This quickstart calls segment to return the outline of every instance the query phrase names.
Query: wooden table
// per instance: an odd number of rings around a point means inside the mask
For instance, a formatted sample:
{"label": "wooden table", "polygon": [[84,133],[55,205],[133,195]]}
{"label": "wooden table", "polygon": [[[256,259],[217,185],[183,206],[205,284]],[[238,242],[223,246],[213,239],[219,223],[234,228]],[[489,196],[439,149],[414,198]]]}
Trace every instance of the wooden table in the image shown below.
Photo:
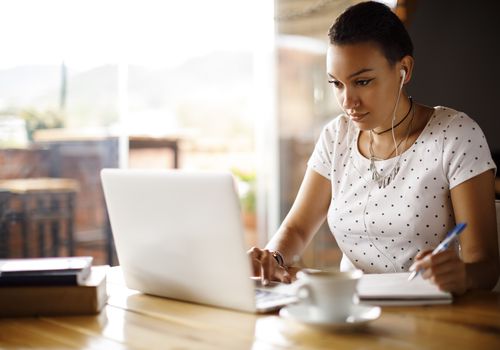
{"label": "wooden table", "polygon": [[265,315],[256,315],[192,304],[145,295],[125,288],[116,268],[112,268],[108,282],[109,301],[104,310],[96,316],[50,317],[7,319],[0,319],[0,349],[14,348],[103,349],[249,349],[370,349],[500,349],[500,294],[491,292],[472,292],[457,299],[453,305],[421,307],[384,307],[380,318],[365,328],[354,332],[328,332],[315,329],[282,319],[277,314]]}

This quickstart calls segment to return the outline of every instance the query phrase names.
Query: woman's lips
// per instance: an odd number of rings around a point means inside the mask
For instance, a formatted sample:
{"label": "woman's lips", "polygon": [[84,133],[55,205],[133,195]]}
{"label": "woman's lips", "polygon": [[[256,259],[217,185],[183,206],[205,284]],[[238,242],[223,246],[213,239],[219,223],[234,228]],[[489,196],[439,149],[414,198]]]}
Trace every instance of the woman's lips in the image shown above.
{"label": "woman's lips", "polygon": [[364,113],[361,113],[349,114],[349,116],[353,122],[354,121],[357,122],[363,119],[368,113],[368,112]]}

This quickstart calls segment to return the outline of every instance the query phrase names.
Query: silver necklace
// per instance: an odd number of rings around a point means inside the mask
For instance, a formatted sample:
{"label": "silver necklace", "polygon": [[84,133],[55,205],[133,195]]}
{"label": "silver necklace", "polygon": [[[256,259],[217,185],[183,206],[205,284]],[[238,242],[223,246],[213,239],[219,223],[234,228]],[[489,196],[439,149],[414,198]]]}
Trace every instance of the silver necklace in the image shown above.
{"label": "silver necklace", "polygon": [[[373,147],[373,135],[372,130],[369,131],[370,141],[369,145],[370,159],[370,165],[369,169],[372,174],[372,178],[378,185],[379,189],[387,187],[397,175],[400,169],[400,160],[402,156],[403,152],[398,153],[398,149],[401,142],[395,147],[397,159],[393,167],[389,173],[385,175],[380,174],[377,169],[375,163],[376,158],[374,154]],[[413,109],[412,116],[408,127],[407,134],[405,138],[405,146],[408,139],[410,132],[415,113],[415,109]]]}
{"label": "silver necklace", "polygon": [[380,161],[388,159],[398,148],[403,142],[403,141],[407,141],[405,139],[401,139],[396,148],[395,148],[384,158],[377,157],[376,155],[373,155],[374,160],[376,161]]}

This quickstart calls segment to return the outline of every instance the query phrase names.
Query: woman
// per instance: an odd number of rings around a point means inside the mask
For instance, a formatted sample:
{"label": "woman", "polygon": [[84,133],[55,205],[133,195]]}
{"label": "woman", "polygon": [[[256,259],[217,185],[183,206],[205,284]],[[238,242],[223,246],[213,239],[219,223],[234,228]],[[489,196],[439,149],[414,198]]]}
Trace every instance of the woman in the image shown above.
{"label": "woman", "polygon": [[[465,114],[446,107],[429,107],[412,100],[402,88],[411,80],[414,64],[412,42],[401,21],[387,6],[376,2],[364,2],[351,7],[338,17],[329,32],[330,43],[327,54],[327,77],[344,112],[327,124],[320,135],[295,202],[278,231],[264,249],[254,248],[249,250],[255,276],[261,276],[264,285],[271,280],[290,282],[294,275],[287,268],[308,244],[325,218],[343,253],[340,269],[360,268],[366,273],[386,273],[418,270],[441,289],[459,294],[474,288],[492,288],[497,281],[499,269],[493,182],[496,169],[483,133],[477,124]],[[459,237],[459,245],[434,255],[429,254],[458,222],[467,222],[467,227]]]}

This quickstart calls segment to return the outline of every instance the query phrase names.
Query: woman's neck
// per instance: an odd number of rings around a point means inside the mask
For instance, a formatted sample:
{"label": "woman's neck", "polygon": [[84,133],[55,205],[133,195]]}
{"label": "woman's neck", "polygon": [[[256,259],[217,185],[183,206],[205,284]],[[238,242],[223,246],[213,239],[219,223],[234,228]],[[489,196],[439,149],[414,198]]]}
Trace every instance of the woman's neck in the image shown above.
{"label": "woman's neck", "polygon": [[414,119],[417,119],[419,108],[415,102],[411,102],[406,96],[402,96],[398,109],[396,112],[396,118],[394,122],[394,128],[392,128],[392,120],[390,120],[382,126],[375,128],[371,131],[371,136],[373,139],[373,144],[380,146],[383,148],[394,147],[394,137],[397,143],[403,138],[405,138],[411,130],[409,130],[411,124],[413,124],[412,130],[416,122]]}
{"label": "woman's neck", "polygon": [[394,130],[394,134],[401,133],[401,130],[404,129],[404,124],[408,125],[408,120],[410,119],[413,107],[413,100],[404,94],[402,94],[395,112],[395,117],[393,123],[393,115],[388,116],[381,125],[373,129],[372,128],[372,133],[378,136],[381,136],[387,134],[391,135],[392,139],[392,130]]}

